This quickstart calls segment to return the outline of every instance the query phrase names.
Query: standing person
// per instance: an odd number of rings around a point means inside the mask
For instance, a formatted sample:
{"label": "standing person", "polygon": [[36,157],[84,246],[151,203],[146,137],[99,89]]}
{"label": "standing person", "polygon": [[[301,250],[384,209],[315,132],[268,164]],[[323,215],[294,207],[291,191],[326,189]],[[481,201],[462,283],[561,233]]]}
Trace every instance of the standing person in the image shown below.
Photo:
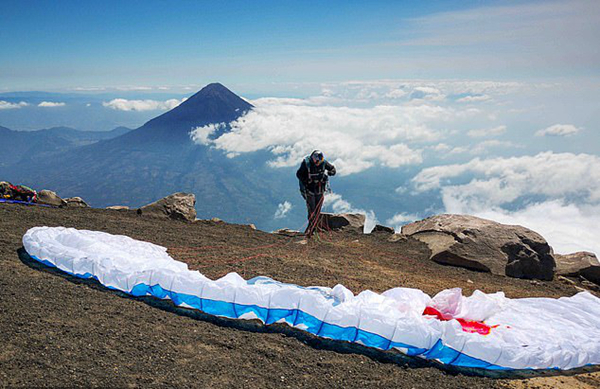
{"label": "standing person", "polygon": [[316,225],[318,216],[323,202],[324,194],[328,188],[328,177],[336,175],[336,170],[334,166],[325,160],[322,151],[315,150],[303,160],[296,174],[297,178],[299,179],[300,191],[303,197],[306,201],[308,212],[308,226],[305,232],[310,236]]}

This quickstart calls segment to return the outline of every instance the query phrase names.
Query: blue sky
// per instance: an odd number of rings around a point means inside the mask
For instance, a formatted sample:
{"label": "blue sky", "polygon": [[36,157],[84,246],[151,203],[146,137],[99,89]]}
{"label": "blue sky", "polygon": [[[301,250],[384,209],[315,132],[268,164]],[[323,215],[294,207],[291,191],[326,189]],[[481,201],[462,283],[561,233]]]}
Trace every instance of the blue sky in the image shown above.
{"label": "blue sky", "polygon": [[77,88],[128,86],[163,86],[175,88],[187,85],[202,85],[215,80],[241,88],[242,92],[259,91],[274,93],[286,90],[285,83],[405,78],[532,79],[597,77],[600,54],[596,39],[600,30],[597,23],[598,2],[442,1],[301,1],[235,1],[221,2],[187,1],[172,2],[156,1],[32,1],[3,1],[0,14],[0,90],[67,90]]}

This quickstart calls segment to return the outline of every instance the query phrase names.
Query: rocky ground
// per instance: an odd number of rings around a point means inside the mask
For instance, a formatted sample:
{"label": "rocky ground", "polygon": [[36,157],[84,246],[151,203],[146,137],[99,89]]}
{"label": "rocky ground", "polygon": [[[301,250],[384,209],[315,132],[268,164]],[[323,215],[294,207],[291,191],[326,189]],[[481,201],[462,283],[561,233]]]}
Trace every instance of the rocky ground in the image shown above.
{"label": "rocky ground", "polygon": [[528,388],[600,388],[600,373],[593,372],[564,376],[548,376],[526,379],[477,377],[455,372],[444,371],[433,366],[383,358],[367,350],[323,341],[280,327],[271,328],[212,318],[150,299],[136,299],[105,289],[97,284],[72,278],[32,262],[19,253],[22,236],[28,228],[41,225],[73,227],[126,235],[168,247],[171,255],[212,278],[236,271],[246,278],[262,275],[297,284],[332,286],[340,282],[356,292],[366,289],[380,291],[397,286],[420,288],[431,295],[450,287],[461,287],[467,295],[477,288],[486,292],[504,291],[509,297],[545,296],[550,297],[568,296],[577,293],[578,281],[527,281],[441,265],[427,260],[429,253],[424,244],[410,238],[390,243],[386,233],[367,235],[340,233],[324,235],[305,244],[298,244],[299,238],[290,238],[257,231],[245,226],[206,221],[190,223],[139,216],[135,212],[77,208],[58,209],[6,204],[0,204],[0,387],[77,386],[131,387],[140,386],[200,387],[305,387],[490,388],[505,387]]}

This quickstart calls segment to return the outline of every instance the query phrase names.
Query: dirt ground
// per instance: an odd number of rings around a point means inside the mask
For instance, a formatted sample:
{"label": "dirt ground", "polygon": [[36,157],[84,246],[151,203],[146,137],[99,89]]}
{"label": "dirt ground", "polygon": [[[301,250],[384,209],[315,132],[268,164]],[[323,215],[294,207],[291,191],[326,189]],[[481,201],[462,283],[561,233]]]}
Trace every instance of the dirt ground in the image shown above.
{"label": "dirt ground", "polygon": [[297,284],[331,286],[340,283],[357,292],[366,289],[379,291],[398,286],[419,288],[432,295],[446,288],[461,287],[466,295],[477,289],[489,292],[503,291],[510,297],[544,296],[548,297],[569,296],[577,292],[578,283],[531,281],[503,277],[435,264],[427,260],[427,248],[421,243],[412,239],[389,242],[386,234],[367,235],[347,233],[326,234],[305,244],[298,244],[298,238],[288,238],[254,230],[246,226],[207,221],[188,223],[140,217],[134,211],[114,211],[95,209],[57,209],[0,204],[0,387],[139,387],[210,387],[223,388],[254,387],[277,388],[385,388],[599,388],[600,372],[562,376],[547,376],[523,379],[497,379],[447,371],[410,360],[381,356],[368,349],[320,340],[279,326],[270,328],[220,319],[173,307],[169,303],[147,298],[132,298],[106,289],[93,282],[76,279],[33,262],[18,250],[22,247],[21,238],[27,229],[36,226],[65,226],[122,234],[168,247],[171,255],[214,279],[234,270],[246,278],[262,275]]}

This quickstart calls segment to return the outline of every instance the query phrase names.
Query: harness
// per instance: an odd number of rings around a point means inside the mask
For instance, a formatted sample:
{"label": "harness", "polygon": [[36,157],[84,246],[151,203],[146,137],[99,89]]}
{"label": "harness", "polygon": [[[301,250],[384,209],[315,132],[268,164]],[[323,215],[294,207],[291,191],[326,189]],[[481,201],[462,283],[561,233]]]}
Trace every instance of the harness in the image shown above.
{"label": "harness", "polygon": [[15,185],[9,184],[9,188],[12,193],[3,194],[3,197],[7,199],[15,198],[21,198],[25,199],[29,202],[37,202],[37,192],[34,190],[24,185]]}
{"label": "harness", "polygon": [[306,194],[321,194],[329,190],[329,184],[328,177],[325,173],[325,166],[326,162],[324,161],[318,166],[311,163],[311,157],[307,156],[304,161],[306,165],[307,169],[307,176],[309,185],[313,184],[315,190],[313,192],[306,187],[300,190],[303,191],[303,196]]}

